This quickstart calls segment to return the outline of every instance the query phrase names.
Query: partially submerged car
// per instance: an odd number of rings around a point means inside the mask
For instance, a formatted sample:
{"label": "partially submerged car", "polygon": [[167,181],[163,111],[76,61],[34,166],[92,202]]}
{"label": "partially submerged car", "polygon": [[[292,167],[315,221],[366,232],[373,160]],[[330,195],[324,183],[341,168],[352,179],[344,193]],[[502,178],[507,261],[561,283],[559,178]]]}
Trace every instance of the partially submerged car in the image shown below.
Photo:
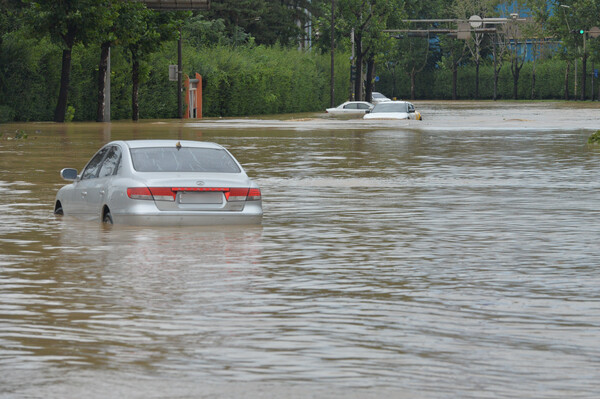
{"label": "partially submerged car", "polygon": [[394,120],[399,119],[411,119],[422,120],[421,114],[415,110],[414,106],[412,103],[404,101],[389,101],[387,102],[379,103],[368,113],[362,119],[390,119]]}
{"label": "partially submerged car", "polygon": [[373,108],[373,104],[368,102],[360,101],[348,101],[336,107],[332,108],[327,108],[326,112],[333,115],[361,115],[365,113]]}
{"label": "partially submerged car", "polygon": [[379,103],[392,101],[391,99],[382,94],[378,92],[372,92],[372,94],[371,103],[375,105]]}
{"label": "partially submerged car", "polygon": [[134,140],[130,141],[115,141],[107,144],[94,155],[79,175],[76,169],[65,168],[61,172],[61,177],[73,182],[61,188],[56,195],[54,213],[112,224],[149,225],[211,225],[234,224],[260,224],[263,216],[261,191],[257,184],[248,177],[239,163],[224,147],[214,143],[193,141],[161,140]]}

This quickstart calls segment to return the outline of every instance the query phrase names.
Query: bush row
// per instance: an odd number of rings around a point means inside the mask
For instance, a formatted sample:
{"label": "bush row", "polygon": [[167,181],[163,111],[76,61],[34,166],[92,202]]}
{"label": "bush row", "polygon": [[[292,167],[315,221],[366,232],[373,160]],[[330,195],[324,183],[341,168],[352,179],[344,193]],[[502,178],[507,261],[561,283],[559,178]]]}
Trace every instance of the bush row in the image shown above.
{"label": "bush row", "polygon": [[[564,99],[566,62],[559,59],[549,59],[541,61],[537,61],[535,65],[535,85],[532,98],[533,63],[525,63],[520,73],[518,84],[518,99],[529,100]],[[443,69],[436,69],[431,71],[425,71],[418,75],[416,81],[416,99],[452,99],[452,71]],[[390,96],[406,99],[410,98],[410,77],[401,71],[396,71],[395,76],[392,71],[386,70],[380,72],[380,80],[376,85],[376,90]],[[457,93],[458,99],[466,100],[475,98],[476,90],[476,70],[474,65],[466,65],[459,68],[457,80]],[[480,66],[479,99],[493,99],[494,83],[494,73],[493,66],[485,64]],[[513,76],[510,69],[510,64],[505,64],[499,74],[497,93],[497,99],[513,99]],[[586,98],[591,100],[594,89],[594,98],[598,100],[600,79],[595,78],[592,86],[592,76],[593,70],[588,63],[586,90]],[[574,99],[575,82],[574,66],[571,65],[569,73],[569,98]],[[581,62],[579,65],[577,100],[581,94]]]}
{"label": "bush row", "polygon": [[[219,46],[200,50],[184,46],[183,62],[184,73],[192,77],[199,72],[205,81],[203,108],[204,116],[235,116],[302,112],[322,110],[330,104],[330,56],[280,47],[246,46],[241,47]],[[24,38],[16,33],[4,36],[0,49],[0,121],[33,121],[52,120],[59,90],[62,49],[46,40],[39,41]],[[166,43],[160,50],[150,55],[141,65],[140,118],[177,118],[177,83],[168,80],[168,66],[177,63],[177,43]],[[95,120],[97,103],[97,75],[100,52],[98,47],[76,46],[73,51],[69,101],[74,121]],[[113,120],[131,118],[131,77],[129,56],[121,47],[113,47],[111,54],[111,115]],[[339,54],[336,61],[336,104],[345,101],[349,90],[347,54]]]}

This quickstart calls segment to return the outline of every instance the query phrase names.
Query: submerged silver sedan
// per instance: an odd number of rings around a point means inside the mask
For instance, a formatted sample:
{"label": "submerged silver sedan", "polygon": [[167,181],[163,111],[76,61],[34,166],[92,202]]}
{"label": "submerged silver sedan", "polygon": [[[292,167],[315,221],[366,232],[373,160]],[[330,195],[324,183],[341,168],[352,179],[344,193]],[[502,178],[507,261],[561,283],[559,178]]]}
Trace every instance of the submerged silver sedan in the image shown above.
{"label": "submerged silver sedan", "polygon": [[261,189],[248,177],[239,163],[225,148],[217,144],[205,142],[168,140],[136,140],[132,141],[115,141],[107,144],[94,155],[79,175],[76,169],[65,168],[60,172],[63,179],[73,181],[58,191],[53,212],[58,215],[71,215],[82,219],[97,220],[111,224],[150,225],[211,225],[234,224],[260,224],[263,216]]}

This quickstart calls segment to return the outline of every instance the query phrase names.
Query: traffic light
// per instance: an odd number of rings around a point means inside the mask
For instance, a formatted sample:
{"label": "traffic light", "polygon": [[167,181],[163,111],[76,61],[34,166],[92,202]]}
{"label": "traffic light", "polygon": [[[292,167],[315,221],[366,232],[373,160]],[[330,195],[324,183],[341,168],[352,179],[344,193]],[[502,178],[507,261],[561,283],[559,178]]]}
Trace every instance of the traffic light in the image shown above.
{"label": "traffic light", "polygon": [[351,65],[351,81],[355,81],[356,79],[357,68],[356,65]]}
{"label": "traffic light", "polygon": [[585,32],[585,30],[583,29],[579,29],[578,32],[579,34],[583,35]]}

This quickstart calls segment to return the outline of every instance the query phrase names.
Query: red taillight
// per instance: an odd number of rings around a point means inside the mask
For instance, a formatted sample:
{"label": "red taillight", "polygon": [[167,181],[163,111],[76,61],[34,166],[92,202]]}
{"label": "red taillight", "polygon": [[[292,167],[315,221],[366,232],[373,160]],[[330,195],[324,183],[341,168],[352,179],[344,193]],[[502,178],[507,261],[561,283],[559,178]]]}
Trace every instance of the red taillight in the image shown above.
{"label": "red taillight", "polygon": [[127,193],[128,197],[132,199],[151,200],[153,199],[152,195],[150,191],[147,187],[137,187],[135,188],[129,188],[127,189]]}
{"label": "red taillight", "polygon": [[176,194],[171,188],[167,187],[137,187],[135,188],[128,188],[127,191],[129,198],[136,199],[146,200],[169,201],[174,201]]}
{"label": "red taillight", "polygon": [[166,187],[151,187],[150,190],[155,200],[160,201],[175,201],[176,193],[172,188]]}
{"label": "red taillight", "polygon": [[128,188],[127,191],[129,198],[146,200],[167,201],[175,201],[178,192],[222,192],[224,195],[227,201],[236,201],[257,200],[261,200],[261,191],[257,188],[233,188],[211,187],[138,187],[134,188]]}
{"label": "red taillight", "polygon": [[254,200],[261,200],[261,192],[259,188],[251,188],[248,193],[247,200],[251,201]]}
{"label": "red taillight", "polygon": [[226,194],[225,192],[226,198],[229,201],[245,201],[248,193],[248,188],[231,188]]}

